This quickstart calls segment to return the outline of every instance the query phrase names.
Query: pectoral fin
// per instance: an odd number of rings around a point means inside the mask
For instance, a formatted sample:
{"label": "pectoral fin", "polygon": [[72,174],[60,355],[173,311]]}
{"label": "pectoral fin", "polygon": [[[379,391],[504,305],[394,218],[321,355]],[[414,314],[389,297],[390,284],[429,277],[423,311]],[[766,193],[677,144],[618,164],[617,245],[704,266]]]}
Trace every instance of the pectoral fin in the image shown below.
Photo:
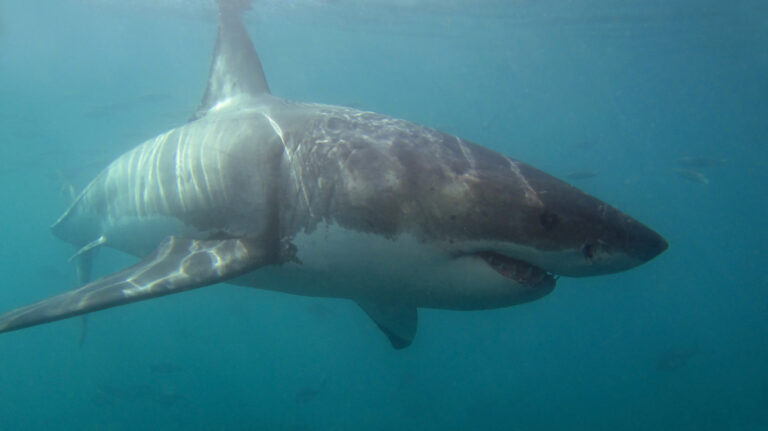
{"label": "pectoral fin", "polygon": [[276,250],[257,240],[244,238],[220,240],[195,240],[173,237],[164,240],[153,253],[135,265],[81,287],[25,307],[14,310],[0,316],[0,332],[5,332],[88,313],[107,308],[189,290],[220,282],[266,265],[280,263],[290,258],[293,250]]}
{"label": "pectoral fin", "polygon": [[371,318],[388,338],[394,348],[399,350],[407,347],[411,344],[416,333],[417,327],[418,315],[417,308],[411,305],[397,303],[381,302],[366,302],[358,301],[359,305]]}

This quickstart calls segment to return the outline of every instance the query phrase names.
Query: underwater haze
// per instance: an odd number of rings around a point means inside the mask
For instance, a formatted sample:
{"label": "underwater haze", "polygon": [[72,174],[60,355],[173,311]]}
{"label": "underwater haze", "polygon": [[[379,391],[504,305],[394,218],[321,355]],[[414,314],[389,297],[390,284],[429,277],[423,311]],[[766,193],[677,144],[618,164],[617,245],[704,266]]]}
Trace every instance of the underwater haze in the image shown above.
{"label": "underwater haze", "polygon": [[[0,335],[0,430],[649,430],[768,430],[768,5],[766,1],[559,0],[261,0],[244,17],[274,94],[289,99],[348,106],[410,120],[478,143],[538,167],[621,209],[665,236],[671,248],[652,261],[627,272],[597,277],[560,279],[554,292],[535,302],[503,309],[467,312],[421,309],[417,336],[410,348],[395,351],[370,318],[351,301],[302,297],[224,284],[90,314],[84,340],[82,319],[76,318]],[[0,313],[76,287],[73,247],[54,238],[48,228],[67,207],[66,183],[82,188],[116,157],[147,139],[187,121],[198,107],[205,87],[216,35],[215,2],[184,0],[0,1],[0,258]],[[104,249],[95,260],[94,276],[104,276],[136,261],[118,252]]]}

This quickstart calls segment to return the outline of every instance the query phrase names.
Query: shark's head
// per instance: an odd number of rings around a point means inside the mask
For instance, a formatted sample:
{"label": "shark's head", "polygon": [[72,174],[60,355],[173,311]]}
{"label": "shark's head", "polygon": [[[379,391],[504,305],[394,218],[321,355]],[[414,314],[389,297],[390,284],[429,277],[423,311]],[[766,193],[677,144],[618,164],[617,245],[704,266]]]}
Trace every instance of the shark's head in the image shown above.
{"label": "shark's head", "polygon": [[437,238],[458,260],[468,259],[504,277],[529,285],[553,282],[557,276],[583,277],[614,273],[630,269],[650,260],[664,251],[669,245],[660,235],[636,220],[602,201],[542,171],[467,142],[455,140],[464,159],[469,161],[464,165],[455,162],[451,175],[441,171],[442,181],[429,180],[432,185],[441,184],[420,206],[427,209],[426,233]]}
{"label": "shark's head", "polygon": [[[583,277],[624,271],[648,261],[663,252],[669,246],[660,235],[629,216],[596,198],[540,170],[482,147],[452,136],[396,122],[383,136],[379,151],[342,152],[350,196],[345,217],[354,214],[357,220],[345,220],[361,226],[377,226],[386,234],[388,228],[413,231],[423,244],[438,250],[445,257],[443,266],[424,279],[440,274],[438,283],[454,285],[456,289],[487,287],[500,295],[507,289],[515,289],[520,302],[538,298],[552,289],[558,276]],[[365,126],[354,126],[358,131]]]}

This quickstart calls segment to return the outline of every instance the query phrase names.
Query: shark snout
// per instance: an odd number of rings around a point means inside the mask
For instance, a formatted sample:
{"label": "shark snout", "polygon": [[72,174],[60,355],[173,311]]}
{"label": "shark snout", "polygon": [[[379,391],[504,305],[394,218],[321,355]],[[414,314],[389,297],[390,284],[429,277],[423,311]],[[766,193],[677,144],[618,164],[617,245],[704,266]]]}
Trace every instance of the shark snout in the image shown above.
{"label": "shark snout", "polygon": [[627,251],[634,257],[643,262],[649,261],[664,252],[669,247],[668,243],[660,234],[645,226],[638,223],[628,233]]}
{"label": "shark snout", "polygon": [[612,234],[598,237],[587,241],[580,247],[580,252],[584,260],[584,264],[569,268],[560,274],[574,276],[582,276],[608,274],[627,270],[650,261],[668,248],[668,243],[661,235],[637,221],[622,215],[622,222],[615,224],[612,229],[608,229]]}

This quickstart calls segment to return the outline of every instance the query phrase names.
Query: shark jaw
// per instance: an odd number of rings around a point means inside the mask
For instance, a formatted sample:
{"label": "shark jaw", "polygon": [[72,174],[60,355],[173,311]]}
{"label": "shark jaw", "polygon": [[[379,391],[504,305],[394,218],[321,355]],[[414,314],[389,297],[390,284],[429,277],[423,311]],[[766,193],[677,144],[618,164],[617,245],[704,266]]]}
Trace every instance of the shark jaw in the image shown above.
{"label": "shark jaw", "polygon": [[554,275],[542,269],[520,260],[509,257],[493,251],[482,251],[474,255],[483,260],[488,266],[502,276],[515,282],[532,288],[545,287],[553,288],[557,279]]}

